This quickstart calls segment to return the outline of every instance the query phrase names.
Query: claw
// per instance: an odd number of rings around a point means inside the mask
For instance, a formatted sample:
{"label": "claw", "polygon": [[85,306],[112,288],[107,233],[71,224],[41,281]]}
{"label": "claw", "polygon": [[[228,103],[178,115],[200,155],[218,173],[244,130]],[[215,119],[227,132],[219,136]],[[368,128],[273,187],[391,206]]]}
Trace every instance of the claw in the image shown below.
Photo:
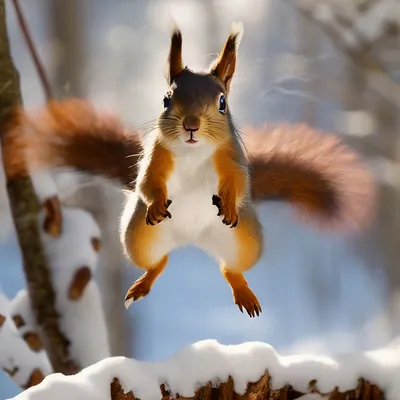
{"label": "claw", "polygon": [[212,204],[218,207],[219,209],[222,201],[220,197],[216,195],[213,195],[212,198]]}
{"label": "claw", "polygon": [[223,209],[223,204],[222,199],[221,197],[217,195],[213,195],[212,198],[212,204],[216,206],[218,210],[217,216],[222,216],[224,217],[222,221],[222,223],[228,226],[230,225],[231,228],[235,228],[238,224],[238,218],[236,215],[236,211],[233,217],[233,220],[237,220],[233,223],[232,224],[232,219],[227,219]]}

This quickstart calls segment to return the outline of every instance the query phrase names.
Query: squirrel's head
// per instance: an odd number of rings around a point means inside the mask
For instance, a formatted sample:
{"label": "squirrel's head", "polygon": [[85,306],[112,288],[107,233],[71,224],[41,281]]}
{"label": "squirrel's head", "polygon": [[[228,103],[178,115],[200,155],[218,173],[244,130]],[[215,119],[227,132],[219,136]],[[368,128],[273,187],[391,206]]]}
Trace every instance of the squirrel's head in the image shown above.
{"label": "squirrel's head", "polygon": [[167,69],[167,77],[169,88],[163,100],[164,110],[160,116],[158,122],[161,133],[166,140],[189,146],[194,146],[209,143],[220,143],[227,140],[233,129],[232,122],[228,106],[228,97],[231,81],[235,71],[237,52],[243,32],[242,23],[234,24],[219,56],[206,71],[195,72],[184,66],[182,59],[182,36],[180,31],[176,26],[172,33]]}

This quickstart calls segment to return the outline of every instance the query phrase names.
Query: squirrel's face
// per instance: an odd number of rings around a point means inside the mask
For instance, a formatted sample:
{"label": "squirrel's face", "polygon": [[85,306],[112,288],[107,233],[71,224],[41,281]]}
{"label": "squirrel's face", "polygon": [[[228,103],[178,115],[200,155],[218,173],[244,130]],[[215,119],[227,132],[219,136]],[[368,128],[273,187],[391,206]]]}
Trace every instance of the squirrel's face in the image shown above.
{"label": "squirrel's face", "polygon": [[227,95],[227,91],[225,85],[214,75],[210,73],[195,73],[186,68],[179,75],[174,81],[168,92],[164,97],[163,102],[164,110],[160,117],[158,122],[162,135],[168,140],[192,147],[209,143],[218,143],[226,140],[230,127],[230,115],[228,110]]}
{"label": "squirrel's face", "polygon": [[215,144],[222,143],[228,139],[231,133],[232,124],[227,101],[231,80],[235,71],[237,50],[243,33],[241,24],[234,24],[220,55],[207,72],[193,72],[182,64],[182,35],[177,27],[173,32],[171,38],[171,44],[168,63],[168,77],[169,89],[163,100],[164,110],[158,120],[158,125],[162,135],[167,141],[192,147],[211,143]]}

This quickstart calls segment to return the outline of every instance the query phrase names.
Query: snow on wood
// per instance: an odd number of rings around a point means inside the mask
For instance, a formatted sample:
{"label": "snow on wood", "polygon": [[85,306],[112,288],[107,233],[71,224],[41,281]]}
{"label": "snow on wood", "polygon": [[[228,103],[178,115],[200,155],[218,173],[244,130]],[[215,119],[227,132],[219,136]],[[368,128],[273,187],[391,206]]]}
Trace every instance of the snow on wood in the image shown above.
{"label": "snow on wood", "polygon": [[[110,357],[108,342],[107,330],[99,290],[96,282],[92,279],[98,260],[98,250],[100,243],[100,231],[92,216],[84,210],[62,207],[63,225],[62,236],[54,237],[43,232],[43,242],[52,270],[52,279],[56,295],[56,307],[60,315],[61,328],[71,343],[70,348],[70,356],[77,361],[82,368],[90,365],[106,357]],[[43,210],[40,220],[44,221],[47,213]]]}
{"label": "snow on wood", "polygon": [[[92,279],[98,262],[98,253],[100,246],[100,230],[92,216],[86,211],[76,208],[62,206],[59,200],[56,182],[48,170],[35,170],[31,175],[32,182],[42,207],[39,217],[39,224],[42,228],[41,236],[45,251],[51,270],[51,277],[54,290],[56,294],[56,307],[59,317],[61,330],[69,343],[69,355],[82,369],[110,355],[107,331],[100,294],[96,282]],[[18,295],[12,305],[12,313],[14,317],[22,316],[28,320],[32,312],[29,296],[24,289]],[[35,325],[33,317],[30,321]]]}
{"label": "snow on wood", "polygon": [[128,399],[155,400],[187,397],[204,398],[233,398],[233,391],[244,398],[283,399],[296,399],[307,393],[324,394],[329,399],[398,400],[400,391],[400,342],[394,342],[386,348],[357,354],[340,355],[334,358],[312,355],[280,356],[270,345],[260,342],[252,342],[231,346],[221,345],[215,339],[198,342],[183,349],[169,360],[162,362],[144,362],[122,357],[114,357],[105,359],[73,376],[66,377],[60,374],[47,376],[41,384],[16,396],[13,400],[51,400],[55,398],[59,400],[110,400],[119,400]]}
{"label": "snow on wood", "polygon": [[[30,327],[26,326],[23,331],[18,330],[11,316],[10,309],[10,301],[4,294],[0,293],[0,366],[21,388],[28,388],[41,382],[45,375],[52,373],[52,368],[48,359],[47,355],[43,350],[40,340],[36,332]],[[25,321],[21,319],[19,321],[20,326],[24,325]]]}

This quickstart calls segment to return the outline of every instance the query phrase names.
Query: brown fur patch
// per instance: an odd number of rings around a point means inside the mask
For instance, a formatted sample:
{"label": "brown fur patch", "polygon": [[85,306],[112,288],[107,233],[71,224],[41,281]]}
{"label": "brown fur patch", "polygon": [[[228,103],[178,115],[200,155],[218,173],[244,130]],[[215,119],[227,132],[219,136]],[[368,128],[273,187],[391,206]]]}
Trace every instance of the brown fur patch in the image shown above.
{"label": "brown fur patch", "polygon": [[78,99],[69,99],[60,101],[52,101],[40,110],[25,113],[21,110],[16,114],[10,129],[6,144],[10,149],[10,175],[26,175],[25,159],[29,161],[31,168],[64,167],[112,179],[120,179],[127,188],[133,188],[136,175],[136,164],[142,149],[140,136],[137,132],[125,130],[120,120],[113,115],[96,111],[90,102]]}
{"label": "brown fur patch", "polygon": [[252,185],[252,196],[255,201],[270,200],[282,200],[290,203],[297,207],[299,217],[307,222],[316,222],[320,227],[350,230],[359,230],[374,217],[377,190],[373,177],[356,153],[343,144],[338,137],[314,129],[304,124],[278,124],[257,128],[246,128],[245,142],[248,152]]}

